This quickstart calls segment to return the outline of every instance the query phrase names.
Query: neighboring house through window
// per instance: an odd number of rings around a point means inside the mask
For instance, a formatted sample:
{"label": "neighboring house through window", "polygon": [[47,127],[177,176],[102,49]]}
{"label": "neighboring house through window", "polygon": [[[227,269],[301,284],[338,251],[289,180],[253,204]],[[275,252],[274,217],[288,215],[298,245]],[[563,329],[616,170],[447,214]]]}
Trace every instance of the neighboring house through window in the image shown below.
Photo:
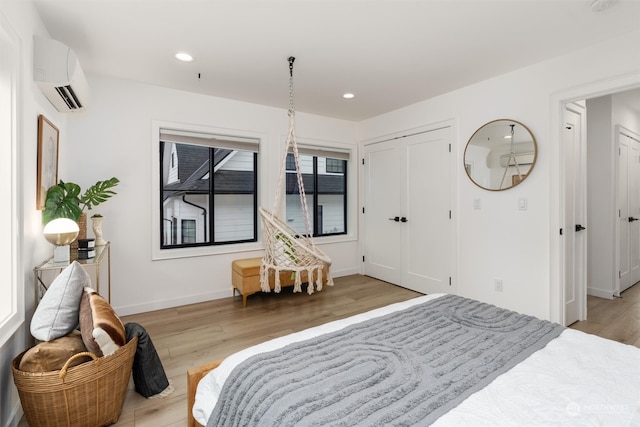
{"label": "neighboring house through window", "polygon": [[161,215],[161,249],[215,245],[257,241],[257,154],[259,145],[257,140],[161,129],[160,133]]}
{"label": "neighboring house through window", "polygon": [[[302,173],[310,224],[314,236],[347,234],[347,167],[350,156],[349,152],[340,150],[331,150],[304,146],[299,148],[299,162]],[[288,224],[302,234],[306,234],[295,168],[294,154],[289,153],[287,157],[286,196],[286,215]]]}

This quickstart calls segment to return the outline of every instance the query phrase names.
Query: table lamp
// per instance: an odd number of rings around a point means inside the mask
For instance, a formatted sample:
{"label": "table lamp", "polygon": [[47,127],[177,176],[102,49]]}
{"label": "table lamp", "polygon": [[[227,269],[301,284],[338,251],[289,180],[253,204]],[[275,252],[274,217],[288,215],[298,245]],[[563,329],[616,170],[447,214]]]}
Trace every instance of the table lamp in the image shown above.
{"label": "table lamp", "polygon": [[70,244],[78,237],[79,231],[78,224],[72,220],[67,218],[57,218],[46,224],[43,231],[45,239],[54,245],[54,262],[66,262],[70,261]]}

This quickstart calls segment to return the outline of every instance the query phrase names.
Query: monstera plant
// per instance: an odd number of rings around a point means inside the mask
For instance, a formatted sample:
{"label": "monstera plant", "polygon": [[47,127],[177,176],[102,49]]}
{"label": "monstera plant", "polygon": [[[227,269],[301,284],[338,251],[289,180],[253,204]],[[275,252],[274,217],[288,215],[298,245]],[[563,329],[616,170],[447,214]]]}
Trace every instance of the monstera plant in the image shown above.
{"label": "monstera plant", "polygon": [[80,186],[74,183],[61,181],[57,184],[48,189],[42,216],[44,225],[55,218],[68,218],[77,222],[82,214],[85,210],[89,210],[105,201],[117,193],[111,189],[119,184],[119,180],[114,177],[104,181],[99,181],[90,187],[82,194]]}

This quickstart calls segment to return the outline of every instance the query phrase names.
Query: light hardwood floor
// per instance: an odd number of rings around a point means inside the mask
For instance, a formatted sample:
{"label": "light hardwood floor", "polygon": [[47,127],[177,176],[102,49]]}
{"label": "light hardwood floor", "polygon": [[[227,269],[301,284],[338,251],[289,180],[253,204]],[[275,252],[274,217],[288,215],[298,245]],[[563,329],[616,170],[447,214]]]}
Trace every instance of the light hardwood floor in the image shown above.
{"label": "light hardwood floor", "polygon": [[[156,427],[186,425],[186,372],[189,368],[219,359],[251,345],[273,338],[386,305],[416,297],[418,293],[364,276],[354,275],[336,279],[334,287],[312,295],[291,293],[291,288],[285,288],[281,294],[256,294],[249,297],[247,307],[243,309],[241,297],[228,298],[192,305],[123,317],[123,322],[137,322],[147,330],[160,356],[167,375],[175,387],[174,393],[167,397],[158,399],[146,399],[134,392],[131,383],[120,419],[115,426]],[[640,347],[640,284],[623,293],[622,298],[611,301],[593,297],[588,297],[588,320],[570,326],[576,329]],[[20,427],[28,425],[22,420]]]}
{"label": "light hardwood floor", "polygon": [[611,300],[590,296],[587,297],[587,320],[574,323],[569,327],[616,341],[640,347],[640,282],[633,286],[622,293],[620,298],[616,298]]}

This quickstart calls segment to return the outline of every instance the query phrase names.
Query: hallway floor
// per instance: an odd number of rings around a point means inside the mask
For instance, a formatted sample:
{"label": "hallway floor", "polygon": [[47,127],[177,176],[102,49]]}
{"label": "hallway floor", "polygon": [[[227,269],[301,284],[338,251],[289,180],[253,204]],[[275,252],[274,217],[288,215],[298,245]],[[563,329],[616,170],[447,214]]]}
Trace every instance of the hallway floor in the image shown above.
{"label": "hallway floor", "polygon": [[570,328],[593,334],[616,341],[640,347],[640,284],[636,284],[620,294],[622,298],[616,298],[611,300],[590,296],[587,297],[587,320],[577,322],[571,325]]}

